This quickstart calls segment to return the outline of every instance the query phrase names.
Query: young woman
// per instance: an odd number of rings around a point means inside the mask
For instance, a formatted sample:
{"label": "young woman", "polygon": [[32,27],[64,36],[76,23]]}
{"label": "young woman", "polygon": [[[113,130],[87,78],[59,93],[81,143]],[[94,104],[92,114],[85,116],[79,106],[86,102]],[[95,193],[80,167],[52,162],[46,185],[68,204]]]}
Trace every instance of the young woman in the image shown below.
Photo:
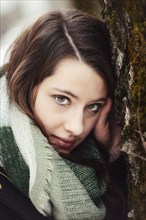
{"label": "young woman", "polygon": [[[61,12],[54,12],[48,13],[41,17],[32,25],[20,35],[13,45],[8,63],[3,67],[1,75],[1,95],[2,99],[1,106],[1,165],[2,173],[1,177],[3,182],[2,193],[1,205],[3,209],[3,213],[4,219],[18,215],[16,219],[57,219],[55,220],[86,219],[90,220],[115,219],[118,215],[118,219],[125,219],[124,202],[123,197],[118,190],[110,191],[112,183],[109,173],[110,162],[117,159],[120,154],[120,130],[113,125],[112,108],[112,101],[114,97],[115,79],[115,73],[111,63],[111,57],[109,37],[104,23],[84,13],[74,9]],[[113,196],[113,208],[109,207]],[[5,183],[8,188],[4,193]],[[18,198],[16,202],[14,198]]]}

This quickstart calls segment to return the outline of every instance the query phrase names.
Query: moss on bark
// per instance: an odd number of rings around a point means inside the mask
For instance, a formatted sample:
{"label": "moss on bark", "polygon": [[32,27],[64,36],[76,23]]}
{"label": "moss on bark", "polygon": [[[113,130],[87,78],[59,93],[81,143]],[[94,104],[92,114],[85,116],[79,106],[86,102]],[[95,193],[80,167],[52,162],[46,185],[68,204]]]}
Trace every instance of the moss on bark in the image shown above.
{"label": "moss on bark", "polygon": [[122,148],[125,153],[127,163],[128,171],[129,197],[129,219],[140,220],[146,220],[146,0],[105,0],[107,1],[99,0],[83,0],[85,1],[78,0],[74,0],[74,6],[93,15],[95,15],[105,21],[109,29],[111,36],[111,42],[113,50],[113,62],[116,67],[116,70],[118,79],[116,91],[116,113],[119,123],[123,125],[123,146]]}
{"label": "moss on bark", "polygon": [[[123,1],[121,0],[117,1],[111,0],[113,1],[107,1],[104,5],[103,16],[107,24],[111,34],[114,55],[113,60],[116,66],[118,76],[118,80],[116,94],[117,115],[122,121],[123,117],[123,110],[125,110],[125,117],[123,133],[123,150],[125,153],[127,159],[129,192],[129,219],[142,220],[146,219],[146,154],[146,85],[146,14],[144,13],[146,8],[146,1],[127,0]],[[124,104],[118,104],[119,100],[122,102]]]}

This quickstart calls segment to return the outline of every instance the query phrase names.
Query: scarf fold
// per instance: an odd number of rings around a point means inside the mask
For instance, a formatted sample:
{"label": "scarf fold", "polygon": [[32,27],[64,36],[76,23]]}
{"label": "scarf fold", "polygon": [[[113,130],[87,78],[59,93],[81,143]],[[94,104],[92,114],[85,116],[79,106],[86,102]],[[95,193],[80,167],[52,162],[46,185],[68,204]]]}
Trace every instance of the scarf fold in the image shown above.
{"label": "scarf fold", "polygon": [[[41,132],[28,117],[28,116],[21,112],[9,98],[7,91],[6,81],[5,76],[2,76],[0,84],[1,98],[1,116],[0,137],[1,141],[0,152],[0,163],[4,168],[12,182],[19,190],[28,195],[35,206],[43,215],[49,215],[51,212],[51,206],[49,202],[53,203],[53,213],[56,220],[100,220],[104,219],[106,211],[102,198],[106,190],[106,184],[98,179],[95,170],[92,168],[77,164],[60,156],[48,142]],[[86,158],[92,159],[98,159],[102,161],[101,155],[95,143],[92,139],[89,138],[80,146],[76,149],[79,155]]]}

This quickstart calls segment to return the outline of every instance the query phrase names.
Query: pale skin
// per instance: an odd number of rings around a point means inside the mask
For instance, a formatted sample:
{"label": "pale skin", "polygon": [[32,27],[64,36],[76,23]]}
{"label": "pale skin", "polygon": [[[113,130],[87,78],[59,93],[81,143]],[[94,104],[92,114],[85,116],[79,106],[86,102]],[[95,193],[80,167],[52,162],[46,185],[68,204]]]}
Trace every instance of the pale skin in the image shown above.
{"label": "pale skin", "polygon": [[96,139],[101,143],[106,146],[110,146],[111,158],[110,160],[114,160],[118,157],[120,153],[120,149],[119,145],[120,141],[120,133],[115,134],[113,139],[112,133],[111,133],[109,128],[108,115],[111,110],[112,106],[112,102],[108,95],[107,85],[102,77],[93,69],[88,65],[76,59],[67,59],[60,62],[57,66],[53,74],[45,79],[34,91],[38,90],[37,91],[36,99],[34,109],[35,113],[38,118],[42,123],[45,128],[47,135],[48,140],[52,145],[56,151],[63,153],[68,154],[75,148],[87,137],[89,133],[93,130]]}

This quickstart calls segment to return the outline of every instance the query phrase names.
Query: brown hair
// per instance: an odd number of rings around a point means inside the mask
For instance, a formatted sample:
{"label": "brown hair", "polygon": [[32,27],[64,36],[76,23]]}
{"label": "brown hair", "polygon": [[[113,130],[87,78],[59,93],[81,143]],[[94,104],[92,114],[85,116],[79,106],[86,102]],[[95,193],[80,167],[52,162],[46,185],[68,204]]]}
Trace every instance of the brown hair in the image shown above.
{"label": "brown hair", "polygon": [[11,98],[20,106],[23,111],[31,117],[33,117],[33,111],[34,99],[32,99],[32,92],[35,86],[42,82],[47,77],[53,73],[58,62],[66,58],[74,58],[79,59],[79,57],[86,63],[88,64],[104,77],[107,83],[109,91],[109,95],[113,96],[115,80],[115,75],[111,63],[111,57],[108,33],[104,23],[76,9],[71,9],[63,12],[57,11],[46,14],[40,18],[17,38],[12,47],[9,62],[6,67],[8,86]]}

